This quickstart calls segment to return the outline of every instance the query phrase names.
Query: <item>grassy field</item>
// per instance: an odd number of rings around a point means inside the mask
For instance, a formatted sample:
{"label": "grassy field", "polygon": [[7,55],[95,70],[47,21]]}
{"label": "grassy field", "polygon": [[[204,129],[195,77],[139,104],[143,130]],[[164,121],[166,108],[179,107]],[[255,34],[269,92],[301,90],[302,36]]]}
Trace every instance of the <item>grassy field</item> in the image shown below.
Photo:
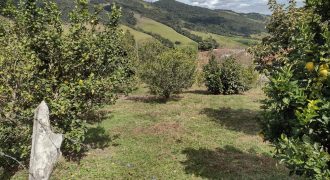
{"label": "grassy field", "polygon": [[203,39],[207,38],[211,36],[213,38],[220,44],[220,48],[246,48],[258,42],[258,41],[253,39],[236,36],[224,36],[216,34],[209,33],[196,31],[190,31],[190,32],[203,38]]}
{"label": "grassy field", "polygon": [[127,26],[123,25],[119,26],[125,31],[127,31],[128,30],[134,37],[137,42],[143,42],[148,40],[153,39],[153,37],[149,35],[142,32],[137,31]]}
{"label": "grassy field", "polygon": [[187,45],[191,46],[189,45],[197,46],[197,43],[193,41],[185,36],[181,35],[171,28],[161,23],[155,21],[151,19],[144,17],[139,16],[141,15],[136,14],[135,16],[137,20],[137,24],[136,27],[139,28],[140,28],[147,32],[150,32],[158,34],[167,39],[168,39],[173,42],[173,43],[177,41],[181,42],[181,44],[185,46]]}
{"label": "grassy field", "polygon": [[[103,111],[108,113],[106,120],[101,123],[90,128],[88,139],[89,145],[93,147],[79,163],[61,161],[56,168],[52,179],[189,179],[294,179],[287,175],[288,171],[271,158],[270,152],[273,149],[258,136],[259,129],[256,121],[260,115],[259,100],[264,97],[259,89],[252,90],[243,95],[223,96],[208,95],[204,88],[194,88],[187,91],[166,103],[148,94],[146,89],[142,88],[129,96],[120,98],[116,105],[108,106]],[[20,171],[13,179],[26,179],[26,175]]]}

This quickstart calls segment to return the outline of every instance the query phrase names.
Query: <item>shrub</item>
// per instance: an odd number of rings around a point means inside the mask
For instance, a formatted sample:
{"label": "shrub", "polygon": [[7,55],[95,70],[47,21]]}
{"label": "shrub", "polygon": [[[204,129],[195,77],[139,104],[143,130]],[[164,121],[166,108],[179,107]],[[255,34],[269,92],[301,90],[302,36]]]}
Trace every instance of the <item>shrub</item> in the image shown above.
{"label": "shrub", "polygon": [[205,84],[209,91],[214,94],[219,94],[223,93],[223,88],[221,72],[221,67],[219,63],[216,59],[214,55],[212,55],[210,59],[208,64],[203,67],[204,76],[205,82]]}
{"label": "shrub", "polygon": [[237,61],[233,58],[228,58],[223,62],[221,70],[221,76],[223,87],[223,93],[227,95],[232,94],[238,94],[248,90],[248,85],[246,79],[244,75],[245,68],[243,66],[236,62]]}
{"label": "shrub", "polygon": [[179,49],[169,49],[154,57],[148,57],[152,59],[144,62],[141,77],[144,82],[149,86],[150,91],[154,94],[161,95],[167,99],[173,94],[180,93],[183,89],[191,87],[194,82],[194,78],[196,70],[196,54],[193,50]]}
{"label": "shrub", "polygon": [[265,92],[268,98],[265,102],[264,106],[265,110],[265,118],[261,119],[262,133],[265,139],[273,143],[276,148],[276,156],[290,168],[291,172],[300,175],[304,175],[312,179],[330,179],[329,167],[330,161],[329,157],[330,145],[329,133],[330,121],[330,85],[329,70],[330,58],[329,49],[330,41],[329,22],[330,18],[329,14],[330,2],[327,0],[314,0],[306,1],[306,6],[302,8],[295,7],[295,1],[291,1],[287,9],[277,3],[273,0],[270,3],[273,14],[267,27],[269,32],[269,36],[263,39],[263,43],[251,49],[254,54],[259,71],[264,72],[270,81],[265,88]]}
{"label": "shrub", "polygon": [[141,65],[146,65],[144,64],[150,63],[153,61],[155,61],[155,59],[158,55],[163,53],[169,50],[169,48],[158,41],[154,40],[152,40],[144,43],[140,46],[138,50],[139,55],[139,60]]}
{"label": "shrub", "polygon": [[198,49],[202,51],[207,51],[218,48],[219,46],[220,45],[216,42],[215,38],[214,40],[211,36],[209,37],[208,38],[204,40],[199,42],[198,45]]}
{"label": "shrub", "polygon": [[[73,157],[77,156],[85,149],[82,143],[85,139],[86,127],[86,114],[105,103],[114,103],[116,95],[130,80],[133,74],[130,59],[123,45],[123,33],[119,26],[120,9],[114,6],[108,22],[102,31],[98,29],[98,9],[90,15],[86,0],[77,0],[77,7],[71,12],[68,31],[64,32],[63,25],[60,19],[61,15],[56,5],[46,0],[27,0],[16,6],[8,6],[3,13],[9,16],[12,22],[0,24],[0,133],[0,151],[14,157],[23,162],[27,162],[30,150],[31,142],[33,111],[42,100],[46,100],[51,109],[50,120],[56,131],[64,134],[65,139],[62,146],[63,154]],[[17,165],[13,160],[0,157],[0,166],[4,168],[9,169]]]}
{"label": "shrub", "polygon": [[255,80],[256,75],[253,70],[254,69],[244,67],[236,62],[235,58],[228,58],[221,64],[214,58],[216,57],[212,55],[210,60],[208,64],[204,66],[204,70],[205,84],[209,91],[214,94],[238,94],[250,89],[252,84]]}

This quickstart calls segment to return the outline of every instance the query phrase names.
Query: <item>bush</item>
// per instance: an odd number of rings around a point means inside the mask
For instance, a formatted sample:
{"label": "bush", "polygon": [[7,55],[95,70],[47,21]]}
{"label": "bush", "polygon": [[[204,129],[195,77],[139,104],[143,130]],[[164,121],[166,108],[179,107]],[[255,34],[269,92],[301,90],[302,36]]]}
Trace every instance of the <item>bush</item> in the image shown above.
{"label": "bush", "polygon": [[329,156],[330,146],[329,132],[330,128],[330,84],[329,71],[330,57],[329,53],[330,47],[329,14],[330,2],[327,0],[311,0],[306,2],[306,6],[302,8],[295,8],[295,1],[290,1],[289,7],[285,8],[274,1],[270,3],[273,14],[267,27],[270,35],[263,39],[263,43],[251,49],[254,54],[259,71],[264,72],[270,81],[265,88],[265,92],[268,98],[265,102],[264,106],[265,110],[265,118],[261,119],[262,133],[265,139],[273,143],[276,148],[276,155],[293,173],[306,176],[312,179],[329,179],[330,175],[329,170],[330,160]]}
{"label": "bush", "polygon": [[218,63],[214,55],[212,55],[210,59],[208,64],[203,67],[204,76],[205,82],[205,84],[209,91],[214,94],[222,94],[223,92],[222,76],[221,71],[221,66],[219,62]]}
{"label": "bush", "polygon": [[[193,84],[195,79],[194,78],[196,70],[196,54],[193,50],[179,49],[170,49],[163,51],[163,48],[157,48],[162,49],[160,54],[152,57],[147,57],[147,60],[143,62],[143,65],[141,75],[142,80],[149,86],[150,91],[154,94],[161,95],[167,99],[173,94],[179,93],[184,89],[191,87]],[[153,49],[147,49],[148,52]]]}
{"label": "bush", "polygon": [[221,64],[214,58],[216,57],[212,55],[210,60],[208,64],[204,66],[204,70],[205,84],[209,91],[214,94],[227,94],[225,95],[233,94],[237,94],[241,93],[250,89],[252,84],[255,80],[256,75],[252,68],[246,68],[236,62],[236,60],[232,58],[228,58]]}
{"label": "bush", "polygon": [[[85,115],[105,103],[115,103],[116,94],[126,86],[133,74],[128,53],[123,46],[123,33],[119,26],[120,9],[114,6],[108,22],[102,31],[97,28],[99,19],[97,10],[90,15],[86,0],[78,0],[76,8],[72,11],[68,25],[68,30],[64,33],[63,25],[60,19],[61,15],[56,5],[46,0],[27,0],[17,6],[8,6],[3,13],[9,16],[12,22],[0,24],[0,134],[0,151],[14,157],[23,162],[27,162],[30,151],[34,108],[43,100],[47,102],[51,111],[50,116],[51,122],[57,132],[64,134],[65,139],[62,145],[62,152],[66,155],[72,157],[77,156],[86,149],[82,144],[85,138],[87,120]],[[17,163],[9,159],[0,156],[0,166],[7,169],[15,167]]]}
{"label": "bush", "polygon": [[199,42],[198,45],[198,49],[202,51],[207,51],[218,48],[219,46],[220,45],[216,42],[215,38],[214,40],[211,36],[209,37],[208,38],[204,40]]}
{"label": "bush", "polygon": [[244,75],[245,68],[242,65],[238,64],[234,58],[228,58],[223,62],[221,70],[221,76],[223,87],[223,93],[227,95],[232,94],[238,94],[243,92],[249,89],[248,87],[249,87],[247,83],[246,78]]}

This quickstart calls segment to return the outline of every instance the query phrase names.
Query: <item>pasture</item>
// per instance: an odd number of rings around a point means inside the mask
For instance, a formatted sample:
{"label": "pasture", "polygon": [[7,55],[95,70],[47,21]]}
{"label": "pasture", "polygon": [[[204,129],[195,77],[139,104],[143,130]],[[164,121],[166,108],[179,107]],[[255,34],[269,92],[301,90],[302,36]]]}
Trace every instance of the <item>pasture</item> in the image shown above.
{"label": "pasture", "polygon": [[[259,88],[253,89],[242,95],[235,95],[229,96],[208,94],[204,87],[194,87],[166,102],[148,94],[147,89],[143,87],[135,91],[131,96],[121,96],[116,105],[106,106],[102,111],[105,116],[105,121],[89,128],[88,138],[89,146],[93,147],[79,163],[62,161],[57,165],[52,179],[292,179],[285,168],[277,163],[271,156],[272,147],[263,141],[258,134],[259,130],[257,122],[260,117],[260,100],[265,97]],[[12,179],[25,179],[25,172],[21,171]]]}

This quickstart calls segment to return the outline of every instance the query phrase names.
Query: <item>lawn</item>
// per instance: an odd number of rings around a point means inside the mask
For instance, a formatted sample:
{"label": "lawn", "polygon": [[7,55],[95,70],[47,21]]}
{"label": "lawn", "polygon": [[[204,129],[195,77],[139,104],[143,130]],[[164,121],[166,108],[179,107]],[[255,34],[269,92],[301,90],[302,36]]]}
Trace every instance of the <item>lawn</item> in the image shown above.
{"label": "lawn", "polygon": [[[260,117],[259,100],[263,98],[261,90],[255,89],[248,92],[243,95],[223,96],[208,95],[204,88],[197,87],[187,91],[165,103],[161,100],[147,94],[146,88],[141,88],[128,97],[121,97],[115,105],[105,107],[103,111],[106,115],[106,119],[101,123],[90,128],[88,142],[92,148],[79,163],[60,161],[56,168],[52,179],[178,179],[293,179],[287,175],[288,171],[271,158],[272,147],[261,139],[258,135],[259,130],[256,120]],[[26,179],[24,173],[20,172],[12,179]]]}
{"label": "lawn", "polygon": [[186,46],[196,46],[197,48],[197,43],[187,37],[180,34],[170,27],[158,22],[151,19],[145,17],[141,17],[141,15],[137,14],[135,14],[136,20],[137,18],[137,23],[136,27],[139,28],[140,28],[147,32],[150,32],[158,34],[165,38],[170,40],[171,42],[175,43],[176,41],[181,42],[181,45]]}

